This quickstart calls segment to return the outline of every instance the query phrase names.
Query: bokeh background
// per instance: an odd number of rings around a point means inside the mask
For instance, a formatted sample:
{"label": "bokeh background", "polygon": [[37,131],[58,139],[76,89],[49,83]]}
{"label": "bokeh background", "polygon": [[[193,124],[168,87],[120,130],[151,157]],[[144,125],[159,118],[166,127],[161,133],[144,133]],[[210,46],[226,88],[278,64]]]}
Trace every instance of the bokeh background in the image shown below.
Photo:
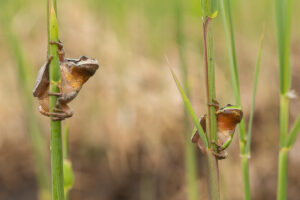
{"label": "bokeh background", "polygon": [[[184,130],[184,112],[182,100],[168,69],[169,64],[174,69],[177,75],[181,77],[176,25],[178,1],[170,0],[84,0],[58,0],[59,35],[64,44],[67,57],[77,58],[84,55],[98,59],[101,67],[94,76],[86,83],[76,99],[70,104],[75,112],[74,116],[62,123],[69,125],[70,155],[75,174],[75,184],[70,193],[70,200],[155,200],[187,200],[184,145],[190,136],[192,128]],[[49,119],[38,113],[38,101],[31,96],[35,76],[46,58],[47,51],[46,1],[23,0],[0,0],[0,58],[1,62],[0,83],[0,200],[34,200],[41,196],[41,188],[49,187],[47,180],[50,173],[49,152]],[[251,187],[253,199],[276,199],[277,161],[279,141],[279,87],[278,64],[274,15],[274,2],[270,0],[232,0],[232,8],[243,106],[246,120],[248,119],[251,101],[254,72],[260,37],[264,25],[265,38],[253,128],[252,153],[250,163]],[[187,62],[192,104],[199,116],[205,112],[202,41],[202,25],[199,0],[182,1],[179,7],[182,13],[184,38],[184,52]],[[217,97],[222,106],[234,102],[222,19],[219,15],[213,23],[214,31]],[[240,200],[243,194],[238,138],[236,133],[233,143],[228,149],[229,157],[219,163],[220,169],[222,200]],[[291,44],[292,88],[300,95],[300,54],[299,1],[294,1]],[[300,155],[300,140],[299,137],[289,156],[289,200],[300,199]],[[197,148],[198,184],[200,199],[207,199],[205,160]],[[292,123],[300,111],[300,101],[296,99],[291,101],[290,119]],[[40,160],[34,159],[39,156],[45,159]],[[36,174],[47,174],[42,176]]]}

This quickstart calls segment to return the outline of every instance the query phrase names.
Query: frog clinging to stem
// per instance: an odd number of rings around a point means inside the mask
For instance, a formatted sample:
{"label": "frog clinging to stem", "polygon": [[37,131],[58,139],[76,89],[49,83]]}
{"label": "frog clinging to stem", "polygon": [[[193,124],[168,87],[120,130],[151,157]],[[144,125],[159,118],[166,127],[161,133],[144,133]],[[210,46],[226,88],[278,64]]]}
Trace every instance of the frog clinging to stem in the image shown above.
{"label": "frog clinging to stem", "polygon": [[[217,129],[217,134],[218,138],[217,141],[213,141],[211,142],[217,146],[217,151],[212,151],[212,152],[218,160],[219,159],[224,159],[227,157],[227,153],[225,150],[230,144],[233,138],[234,133],[237,125],[242,120],[243,114],[243,113],[240,106],[234,106],[230,104],[228,104],[224,107],[223,108],[219,108],[219,103],[215,100],[213,105],[216,109]],[[206,149],[202,142],[202,141],[197,131],[196,130],[192,137],[192,142],[197,144],[200,149],[204,154],[206,151]],[[206,134],[206,115],[202,115],[200,118],[200,124],[205,134]]]}
{"label": "frog clinging to stem", "polygon": [[[82,56],[78,59],[72,59],[64,57],[64,51],[63,46],[61,42],[54,42],[50,41],[50,45],[57,45],[60,64],[61,81],[58,85],[60,93],[53,93],[49,92],[50,83],[49,78],[49,68],[52,57],[49,57],[44,65],[40,69],[34,86],[33,93],[34,97],[37,97],[40,105],[39,108],[40,113],[46,116],[50,117],[54,120],[63,120],[73,115],[73,111],[67,104],[73,100],[77,95],[81,89],[83,84],[92,76],[94,75],[96,71],[99,67],[98,61],[94,59]],[[53,110],[55,112],[50,112],[49,107],[49,95],[58,96],[56,106]]]}

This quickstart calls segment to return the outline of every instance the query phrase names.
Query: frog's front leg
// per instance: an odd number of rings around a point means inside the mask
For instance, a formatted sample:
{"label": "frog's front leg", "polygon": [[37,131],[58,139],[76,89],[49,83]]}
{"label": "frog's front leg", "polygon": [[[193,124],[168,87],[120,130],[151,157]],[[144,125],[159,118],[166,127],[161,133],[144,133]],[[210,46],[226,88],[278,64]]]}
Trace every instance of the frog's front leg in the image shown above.
{"label": "frog's front leg", "polygon": [[56,105],[59,109],[60,105],[69,103],[71,101],[77,96],[78,92],[78,90],[73,90],[75,91],[72,91],[68,93],[62,93],[48,92],[48,95],[52,96],[56,96],[58,97],[57,99],[57,103]]}
{"label": "frog's front leg", "polygon": [[227,148],[228,148],[232,141],[233,137],[233,135],[229,135],[231,136],[224,142],[223,141],[221,146],[218,142],[212,141],[212,145],[213,144],[217,146],[217,149],[219,152],[225,150]]}
{"label": "frog's front leg", "polygon": [[220,109],[219,108],[219,103],[216,99],[212,99],[212,102],[209,102],[208,105],[211,106],[215,107],[216,110]]}

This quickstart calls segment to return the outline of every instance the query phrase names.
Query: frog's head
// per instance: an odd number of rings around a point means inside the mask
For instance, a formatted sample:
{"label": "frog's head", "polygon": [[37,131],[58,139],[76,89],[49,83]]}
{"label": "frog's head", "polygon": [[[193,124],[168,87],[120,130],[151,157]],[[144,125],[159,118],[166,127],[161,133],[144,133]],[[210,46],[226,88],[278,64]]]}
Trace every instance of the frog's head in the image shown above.
{"label": "frog's head", "polygon": [[68,66],[70,66],[72,70],[72,72],[77,73],[75,74],[80,74],[88,78],[94,75],[96,71],[99,67],[98,61],[96,59],[85,57],[87,56],[82,56],[78,59],[66,59],[68,63]]}
{"label": "frog's head", "polygon": [[228,104],[224,107],[219,109],[216,113],[218,117],[221,117],[226,118],[236,124],[237,124],[241,121],[243,116],[243,112],[241,108],[241,106],[231,105],[232,104]]}

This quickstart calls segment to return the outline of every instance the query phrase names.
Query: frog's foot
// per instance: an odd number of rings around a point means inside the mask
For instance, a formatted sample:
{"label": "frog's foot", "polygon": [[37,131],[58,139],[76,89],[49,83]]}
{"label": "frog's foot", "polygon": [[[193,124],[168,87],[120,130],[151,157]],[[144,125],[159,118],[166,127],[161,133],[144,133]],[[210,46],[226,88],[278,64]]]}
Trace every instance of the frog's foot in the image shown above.
{"label": "frog's foot", "polygon": [[216,99],[212,99],[212,102],[209,102],[208,105],[211,106],[215,107],[216,110],[220,109],[219,108],[219,103]]}
{"label": "frog's foot", "polygon": [[51,117],[52,117],[52,120],[55,121],[59,121],[63,120],[69,116],[65,115],[67,114],[65,113],[49,112],[45,111],[40,105],[39,109],[40,113],[46,116]]}
{"label": "frog's foot", "polygon": [[61,41],[59,40],[58,42],[50,40],[49,43],[49,44],[53,45],[57,45],[59,49],[63,49],[63,45]]}
{"label": "frog's foot", "polygon": [[58,42],[54,41],[49,41],[49,44],[53,45],[57,45],[58,46],[58,50],[57,52],[59,56],[59,59],[62,63],[64,60],[64,56],[65,54],[63,45],[61,41],[59,40]]}
{"label": "frog's foot", "polygon": [[212,150],[211,149],[211,153],[216,157],[216,159],[220,160],[225,159],[227,158],[228,154],[227,152],[223,150],[224,151],[218,152],[218,153]]}
{"label": "frog's foot", "polygon": [[225,148],[221,145],[214,141],[211,142],[211,143],[216,146],[218,151],[220,152],[224,150]]}
{"label": "frog's foot", "polygon": [[54,107],[53,110],[55,112],[59,113],[63,113],[65,114],[65,118],[67,118],[72,117],[73,113],[72,109],[66,105],[62,105],[61,108]]}

